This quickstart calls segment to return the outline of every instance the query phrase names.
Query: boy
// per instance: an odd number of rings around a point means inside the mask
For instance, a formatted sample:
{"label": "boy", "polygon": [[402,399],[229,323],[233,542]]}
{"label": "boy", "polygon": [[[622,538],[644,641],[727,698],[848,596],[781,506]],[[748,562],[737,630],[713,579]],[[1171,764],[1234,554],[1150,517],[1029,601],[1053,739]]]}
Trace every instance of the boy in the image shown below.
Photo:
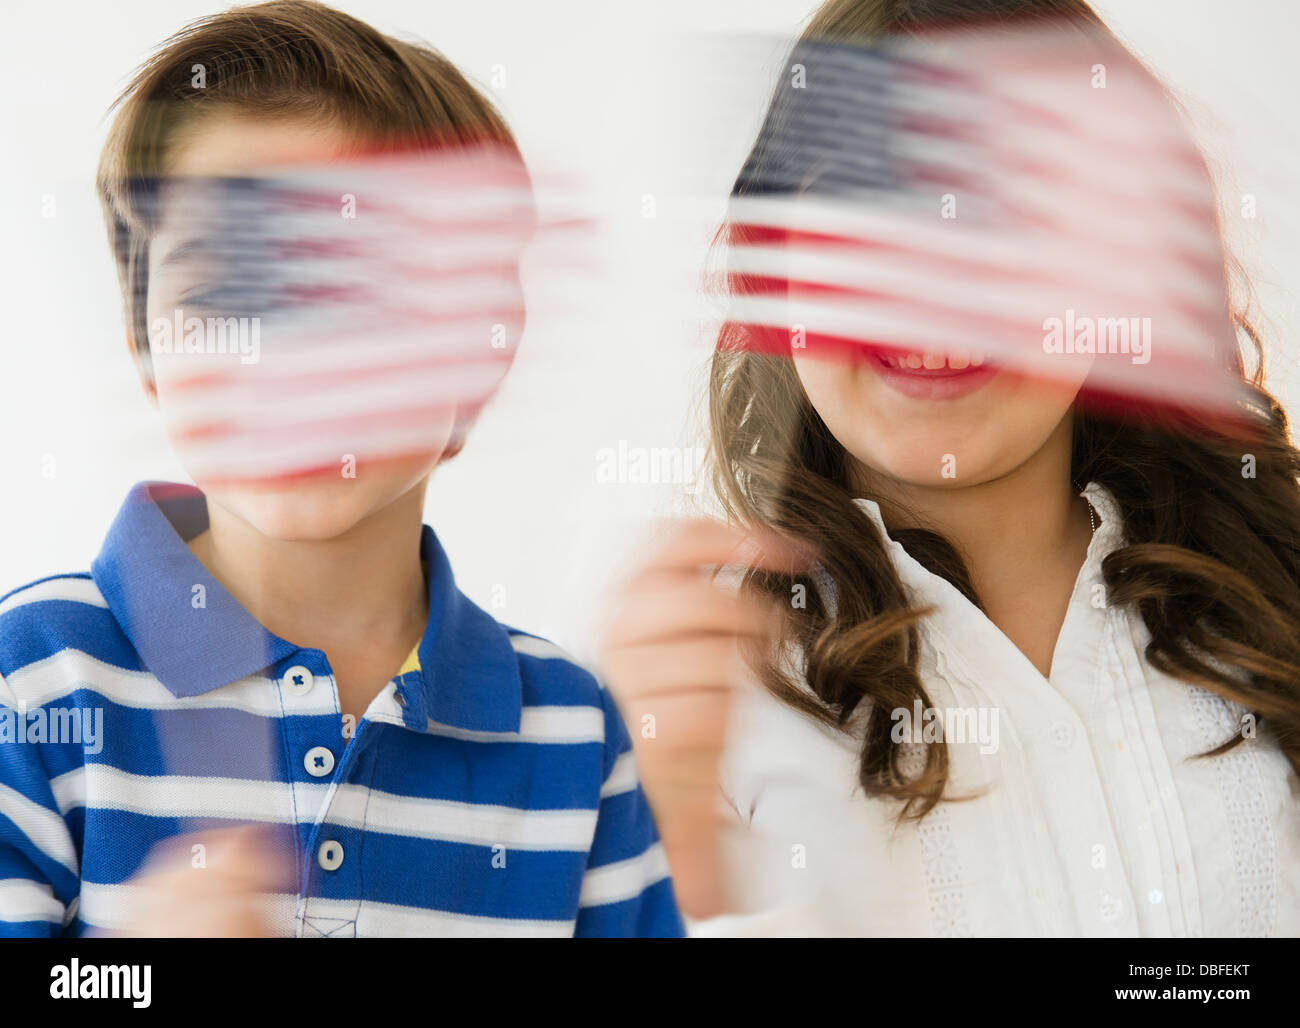
{"label": "boy", "polygon": [[[488,309],[493,339],[520,326],[515,271],[502,277],[499,224],[484,230],[481,204],[464,216],[450,203],[443,226],[472,233],[475,255],[449,292],[430,279],[402,309],[410,332],[394,336],[388,322],[359,337],[380,293],[394,312],[388,272],[365,283],[341,274],[349,298],[296,336],[271,305],[251,307],[283,330],[230,350],[166,338],[195,309],[247,302],[266,282],[302,301],[284,282],[342,254],[372,262],[393,236],[364,241],[365,225],[409,226],[457,190],[488,182],[492,197],[517,196],[523,183],[515,142],[497,112],[445,59],[314,2],[282,0],[225,12],[189,26],[149,60],[122,98],[97,179],[126,300],[131,348],[197,488],[146,482],[132,490],[89,573],[43,578],[0,601],[0,935],[672,935],[684,932],[625,728],[608,693],[549,643],[499,625],[458,591],[438,538],[421,521],[429,473],[450,455],[504,369],[499,346],[475,360],[414,353],[410,341],[454,337]],[[287,208],[307,226],[327,168],[341,165],[356,190],[338,195],[376,219],[331,222],[296,249],[271,236]],[[421,197],[403,217],[403,182]],[[424,294],[440,296],[435,315],[418,307]]]}

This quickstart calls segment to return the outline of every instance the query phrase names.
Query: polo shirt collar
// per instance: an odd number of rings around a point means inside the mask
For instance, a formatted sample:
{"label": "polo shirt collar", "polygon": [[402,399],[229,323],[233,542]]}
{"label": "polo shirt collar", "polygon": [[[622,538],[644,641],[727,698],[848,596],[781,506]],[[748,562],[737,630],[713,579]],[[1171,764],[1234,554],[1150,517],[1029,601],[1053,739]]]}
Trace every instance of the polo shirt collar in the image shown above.
{"label": "polo shirt collar", "polygon": [[508,633],[495,619],[476,605],[456,587],[450,563],[433,530],[427,524],[422,529],[421,556],[427,568],[429,619],[418,647],[420,669],[402,677],[418,676],[424,686],[421,696],[426,701],[429,719],[436,723],[472,731],[517,733],[521,729],[522,689],[518,658]]}
{"label": "polo shirt collar", "polygon": [[[145,482],[130,490],[90,571],[107,604],[145,665],[176,697],[194,697],[275,666],[303,649],[267,631],[207,570],[185,544],[208,527],[207,500],[197,488],[171,483]],[[420,556],[427,564],[429,619],[418,647],[421,669],[401,676],[410,696],[408,714],[422,715],[411,727],[427,731],[427,720],[470,731],[518,732],[522,709],[522,687],[517,659],[507,631],[457,589],[446,554],[428,525],[422,531]]]}
{"label": "polo shirt collar", "polygon": [[266,630],[207,570],[186,546],[186,541],[200,534],[209,524],[204,494],[190,486],[146,481],[133,487],[117,515],[90,572],[112,612],[146,667],[177,697],[197,696],[256,673],[296,652],[296,647]]}

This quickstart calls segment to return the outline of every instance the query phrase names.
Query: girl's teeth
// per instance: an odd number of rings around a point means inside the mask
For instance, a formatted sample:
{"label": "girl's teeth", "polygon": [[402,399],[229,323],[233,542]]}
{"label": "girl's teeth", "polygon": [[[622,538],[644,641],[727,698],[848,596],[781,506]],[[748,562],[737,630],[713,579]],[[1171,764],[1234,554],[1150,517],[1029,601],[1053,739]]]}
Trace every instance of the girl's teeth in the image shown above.
{"label": "girl's teeth", "polygon": [[963,370],[982,366],[985,360],[985,355],[977,352],[970,353],[962,352],[947,354],[928,353],[910,353],[901,355],[897,353],[882,353],[881,358],[887,367],[899,369],[904,368],[915,370],[939,370],[946,367],[952,370]]}

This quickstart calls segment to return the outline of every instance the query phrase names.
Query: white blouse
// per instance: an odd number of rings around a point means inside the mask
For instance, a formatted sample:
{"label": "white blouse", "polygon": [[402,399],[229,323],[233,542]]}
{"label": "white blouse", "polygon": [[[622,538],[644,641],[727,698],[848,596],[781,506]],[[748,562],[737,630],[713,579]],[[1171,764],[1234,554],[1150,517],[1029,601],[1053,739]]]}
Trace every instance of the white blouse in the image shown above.
{"label": "white blouse", "polygon": [[[973,795],[968,801],[944,801],[919,824],[895,825],[896,801],[866,799],[857,785],[857,738],[800,715],[754,684],[737,702],[722,787],[741,822],[725,851],[736,914],[693,923],[694,935],[1035,936],[1295,936],[1300,933],[1300,782],[1265,730],[1219,758],[1195,759],[1239,731],[1242,709],[1203,689],[1160,674],[1142,656],[1149,636],[1139,615],[1105,605],[1100,562],[1123,542],[1119,515],[1108,492],[1093,483],[1083,492],[1101,517],[1073,591],[1048,680],[975,606],[886,537],[897,572],[917,604],[938,608],[921,626],[923,683],[934,707],[945,711],[951,775],[946,796]],[[884,533],[878,505],[864,499],[860,503]],[[924,758],[920,745],[908,743],[906,759]]]}

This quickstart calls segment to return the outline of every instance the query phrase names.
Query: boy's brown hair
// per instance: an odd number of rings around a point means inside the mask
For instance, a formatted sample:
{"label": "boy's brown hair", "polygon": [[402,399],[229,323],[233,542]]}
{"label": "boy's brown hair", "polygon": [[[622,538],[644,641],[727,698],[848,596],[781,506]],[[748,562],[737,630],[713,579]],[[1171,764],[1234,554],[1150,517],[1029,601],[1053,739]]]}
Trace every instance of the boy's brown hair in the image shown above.
{"label": "boy's brown hair", "polygon": [[146,371],[150,367],[147,321],[149,243],[153,227],[146,191],[164,173],[170,144],[178,128],[212,110],[233,108],[270,116],[303,117],[352,129],[371,146],[397,146],[495,144],[517,154],[514,138],[497,109],[447,59],[429,47],[395,39],[346,14],[311,0],[273,0],[196,20],[168,39],[134,76],[113,107],[116,111],[97,171],[97,189],[106,218],[137,359]]}

